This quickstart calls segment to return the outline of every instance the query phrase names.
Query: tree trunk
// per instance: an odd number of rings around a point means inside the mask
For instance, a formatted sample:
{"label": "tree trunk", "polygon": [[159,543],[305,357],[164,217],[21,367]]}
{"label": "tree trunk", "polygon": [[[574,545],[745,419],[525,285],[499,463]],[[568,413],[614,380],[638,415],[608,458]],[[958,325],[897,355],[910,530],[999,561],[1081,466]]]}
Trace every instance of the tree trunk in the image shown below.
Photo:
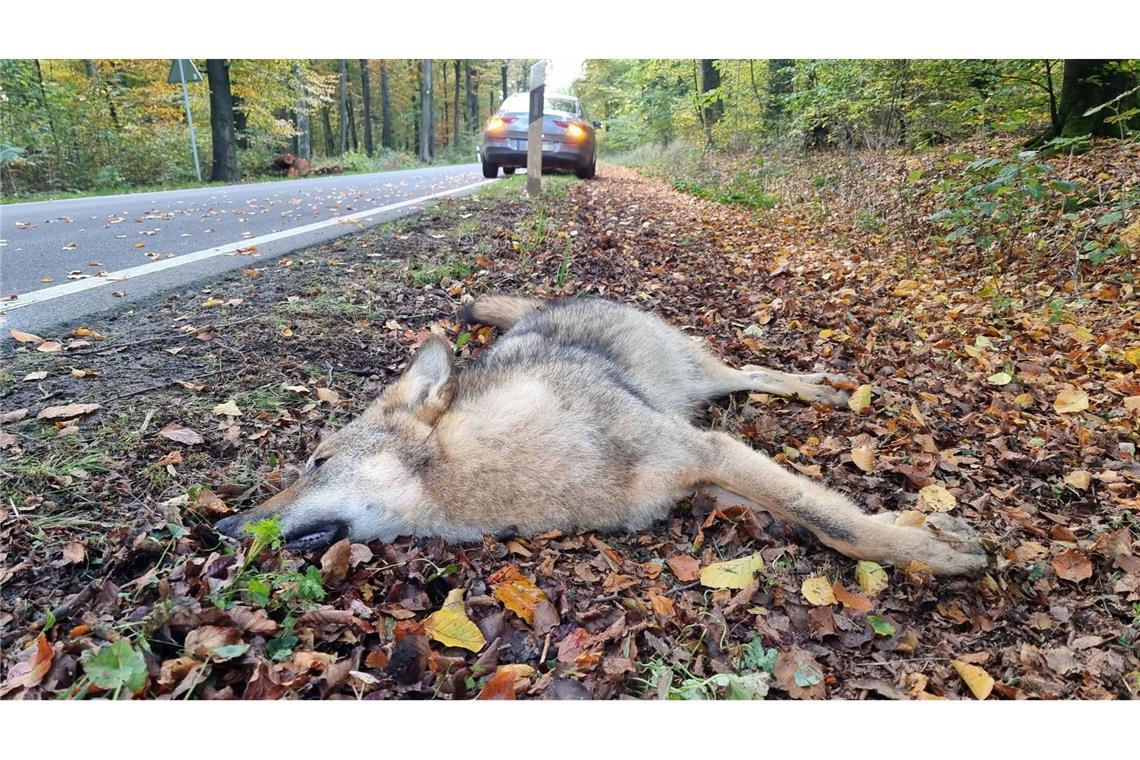
{"label": "tree trunk", "polygon": [[506,100],[508,96],[508,65],[507,61],[503,60],[501,62],[501,84],[502,100]]}
{"label": "tree trunk", "polygon": [[712,142],[712,127],[722,117],[724,110],[724,104],[719,95],[712,96],[708,94],[721,86],[721,78],[719,70],[716,65],[716,59],[701,59],[700,63],[701,75],[701,87],[703,118],[706,132],[706,140],[710,146]]}
{"label": "tree trunk", "polygon": [[211,180],[220,182],[231,183],[239,181],[240,177],[237,158],[232,94],[227,61],[223,59],[207,59],[207,76],[210,94],[212,147],[213,157]]}
{"label": "tree trunk", "polygon": [[454,86],[453,145],[458,146],[460,142],[461,128],[460,126],[461,122],[461,60],[454,60]]}
{"label": "tree trunk", "polygon": [[784,116],[784,99],[793,92],[794,71],[794,59],[769,59],[768,64],[768,74],[769,78],[766,117],[770,124],[776,124]]}
{"label": "tree trunk", "polygon": [[450,124],[449,115],[448,86],[448,65],[445,60],[441,65],[442,84],[441,95],[439,99],[442,112],[442,133],[440,142],[441,146],[446,147],[449,143],[449,128]]}
{"label": "tree trunk", "polygon": [[351,148],[353,152],[359,152],[359,145],[357,133],[357,128],[355,116],[354,100],[350,94],[347,100],[347,113]]}
{"label": "tree trunk", "polygon": [[369,63],[367,59],[360,59],[362,91],[363,115],[363,133],[366,154],[371,157],[374,153],[371,100],[370,86]]}
{"label": "tree trunk", "polygon": [[233,100],[234,124],[236,144],[239,149],[249,149],[248,130],[248,114],[244,107],[240,97],[234,95]]}
{"label": "tree trunk", "polygon": [[298,98],[296,108],[297,146],[297,156],[311,161],[311,131],[309,113],[308,90],[299,63],[293,62],[293,74],[299,89]]}
{"label": "tree trunk", "polygon": [[335,145],[331,123],[331,115],[329,106],[323,106],[321,110],[325,143],[326,156],[331,156],[335,155]]}
{"label": "tree trunk", "polygon": [[388,79],[387,61],[381,61],[381,110],[382,126],[381,143],[384,148],[391,149],[394,147],[393,142],[391,118],[391,110]]}
{"label": "tree trunk", "polygon": [[467,130],[472,134],[478,134],[479,119],[478,116],[478,98],[477,87],[474,81],[473,69],[470,61],[466,61],[465,70],[466,100],[467,104]]}
{"label": "tree trunk", "polygon": [[[1113,116],[1116,110],[1123,111],[1140,105],[1140,93],[1134,92],[1115,103],[1116,108],[1110,106],[1086,116],[1087,111],[1107,103],[1138,85],[1137,77],[1120,66],[1123,61],[1070,59],[1065,62],[1058,114],[1061,124],[1060,137],[1071,137],[1089,135],[1112,137],[1120,137],[1126,124],[1109,123],[1105,120]],[[1132,125],[1140,124],[1140,117],[1134,116],[1126,123]]]}
{"label": "tree trunk", "polygon": [[338,127],[339,131],[337,147],[338,155],[342,155],[346,152],[348,144],[348,130],[347,81],[347,59],[339,59],[338,97]]}
{"label": "tree trunk", "polygon": [[431,162],[434,151],[433,97],[432,86],[432,59],[421,59],[420,101],[419,147],[418,154],[421,161]]}

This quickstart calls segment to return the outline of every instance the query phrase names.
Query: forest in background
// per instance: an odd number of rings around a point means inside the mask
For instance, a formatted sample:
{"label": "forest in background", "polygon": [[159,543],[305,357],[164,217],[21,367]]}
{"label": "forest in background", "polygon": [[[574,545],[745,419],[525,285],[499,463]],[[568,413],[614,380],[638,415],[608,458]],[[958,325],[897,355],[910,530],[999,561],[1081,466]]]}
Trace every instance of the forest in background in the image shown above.
{"label": "forest in background", "polygon": [[[344,172],[399,168],[425,162],[473,161],[480,128],[507,95],[522,89],[529,60],[359,59],[297,60],[195,60],[203,81],[187,85],[205,180],[230,182],[271,173],[273,159],[287,152],[312,161],[313,171]],[[0,188],[5,196],[194,183],[195,174],[180,86],[168,83],[170,59],[66,60],[11,59],[0,61]]]}
{"label": "forest in background", "polygon": [[[1014,136],[1035,147],[1080,149],[1086,135],[1126,137],[1140,125],[1140,62],[1072,60],[878,60],[594,59],[573,86],[590,117],[604,122],[598,145],[602,155],[619,158],[639,148],[677,144],[724,155],[776,150],[785,153],[833,148],[854,149],[922,148],[982,136]],[[482,125],[507,95],[523,89],[530,59],[286,60],[198,60],[204,80],[188,86],[205,180],[232,182],[274,173],[274,160],[288,152],[310,161],[316,173],[365,171],[474,160]],[[0,60],[0,189],[6,197],[188,184],[196,180],[180,87],[168,83],[171,60]]]}

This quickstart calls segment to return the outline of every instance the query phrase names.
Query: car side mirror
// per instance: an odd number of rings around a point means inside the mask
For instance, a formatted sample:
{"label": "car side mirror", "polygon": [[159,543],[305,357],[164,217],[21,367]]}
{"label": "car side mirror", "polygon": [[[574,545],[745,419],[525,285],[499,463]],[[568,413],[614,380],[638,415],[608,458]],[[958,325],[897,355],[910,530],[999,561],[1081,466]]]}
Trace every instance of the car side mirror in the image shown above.
{"label": "car side mirror", "polygon": [[595,120],[594,122],[593,120],[593,126],[595,130],[603,129],[602,128],[602,123],[599,121]]}

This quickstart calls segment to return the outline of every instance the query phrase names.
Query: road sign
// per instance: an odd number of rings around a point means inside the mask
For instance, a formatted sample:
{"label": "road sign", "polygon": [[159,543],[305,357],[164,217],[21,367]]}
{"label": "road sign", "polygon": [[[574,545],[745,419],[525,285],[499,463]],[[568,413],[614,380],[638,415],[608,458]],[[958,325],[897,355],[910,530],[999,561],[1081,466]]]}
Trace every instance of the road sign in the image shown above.
{"label": "road sign", "polygon": [[188,83],[193,83],[202,81],[203,77],[191,59],[176,59],[172,61],[170,72],[167,80],[169,84],[179,84],[184,81]]}
{"label": "road sign", "polygon": [[196,139],[186,82],[201,82],[203,78],[191,59],[174,59],[172,63],[170,73],[168,77],[168,83],[175,84],[180,84],[189,128],[190,139],[197,180],[202,182]]}
{"label": "road sign", "polygon": [[530,99],[529,114],[526,188],[530,197],[537,197],[541,192],[542,158],[542,132],[544,119],[545,83],[546,65],[545,61],[540,61],[530,67],[529,78]]}
{"label": "road sign", "polygon": [[533,90],[545,84],[546,66],[545,59],[532,65],[529,72],[528,89]]}

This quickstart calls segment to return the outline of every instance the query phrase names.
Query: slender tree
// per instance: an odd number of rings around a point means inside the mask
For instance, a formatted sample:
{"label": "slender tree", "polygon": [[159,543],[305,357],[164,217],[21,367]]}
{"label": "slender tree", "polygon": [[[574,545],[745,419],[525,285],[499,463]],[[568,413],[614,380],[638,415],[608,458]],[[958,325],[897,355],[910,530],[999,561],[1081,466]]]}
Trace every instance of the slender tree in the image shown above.
{"label": "slender tree", "polygon": [[769,126],[777,124],[782,118],[784,114],[784,106],[786,98],[792,94],[795,70],[794,59],[770,59],[768,63],[768,95],[765,112]]}
{"label": "slender tree", "polygon": [[224,59],[207,59],[207,76],[210,94],[213,161],[210,180],[231,183],[239,181],[240,175],[237,159],[233,102],[229,73],[228,62]]}
{"label": "slender tree", "polygon": [[338,117],[339,136],[337,145],[338,155],[344,154],[348,145],[348,116],[347,93],[347,59],[339,59],[338,102],[339,106]]}
{"label": "slender tree", "polygon": [[368,59],[360,59],[363,113],[363,135],[366,154],[371,157],[374,153],[372,119],[369,63]]}
{"label": "slender tree", "polygon": [[419,147],[418,154],[421,161],[428,162],[432,161],[434,149],[433,106],[432,77],[432,59],[421,59],[420,64],[421,77],[420,82],[420,112],[419,135]]}
{"label": "slender tree", "polygon": [[700,64],[701,80],[702,114],[708,144],[712,145],[712,127],[722,117],[724,110],[724,104],[720,94],[716,92],[721,85],[721,76],[715,59],[701,59]]}
{"label": "slender tree", "polygon": [[321,108],[322,123],[324,135],[325,147],[325,155],[330,156],[335,155],[335,146],[331,121],[331,111],[330,107],[326,105]]}
{"label": "slender tree", "polygon": [[380,75],[381,77],[381,114],[382,122],[381,143],[384,148],[393,149],[392,119],[388,77],[388,70],[387,61],[381,61]]}
{"label": "slender tree", "polygon": [[501,82],[502,100],[506,100],[508,96],[508,62],[505,60],[501,60],[500,72],[501,74]]}
{"label": "slender tree", "polygon": [[457,59],[454,62],[454,114],[453,145],[458,146],[460,142],[461,106],[461,61]]}
{"label": "slender tree", "polygon": [[306,159],[311,159],[312,155],[311,146],[311,132],[309,112],[309,94],[299,62],[294,61],[292,65],[292,71],[298,90],[295,119],[297,130],[297,156]]}
{"label": "slender tree", "polygon": [[467,130],[474,135],[478,132],[479,123],[478,112],[478,97],[477,86],[473,72],[473,67],[471,61],[467,60],[465,67],[465,84],[467,107]]}

